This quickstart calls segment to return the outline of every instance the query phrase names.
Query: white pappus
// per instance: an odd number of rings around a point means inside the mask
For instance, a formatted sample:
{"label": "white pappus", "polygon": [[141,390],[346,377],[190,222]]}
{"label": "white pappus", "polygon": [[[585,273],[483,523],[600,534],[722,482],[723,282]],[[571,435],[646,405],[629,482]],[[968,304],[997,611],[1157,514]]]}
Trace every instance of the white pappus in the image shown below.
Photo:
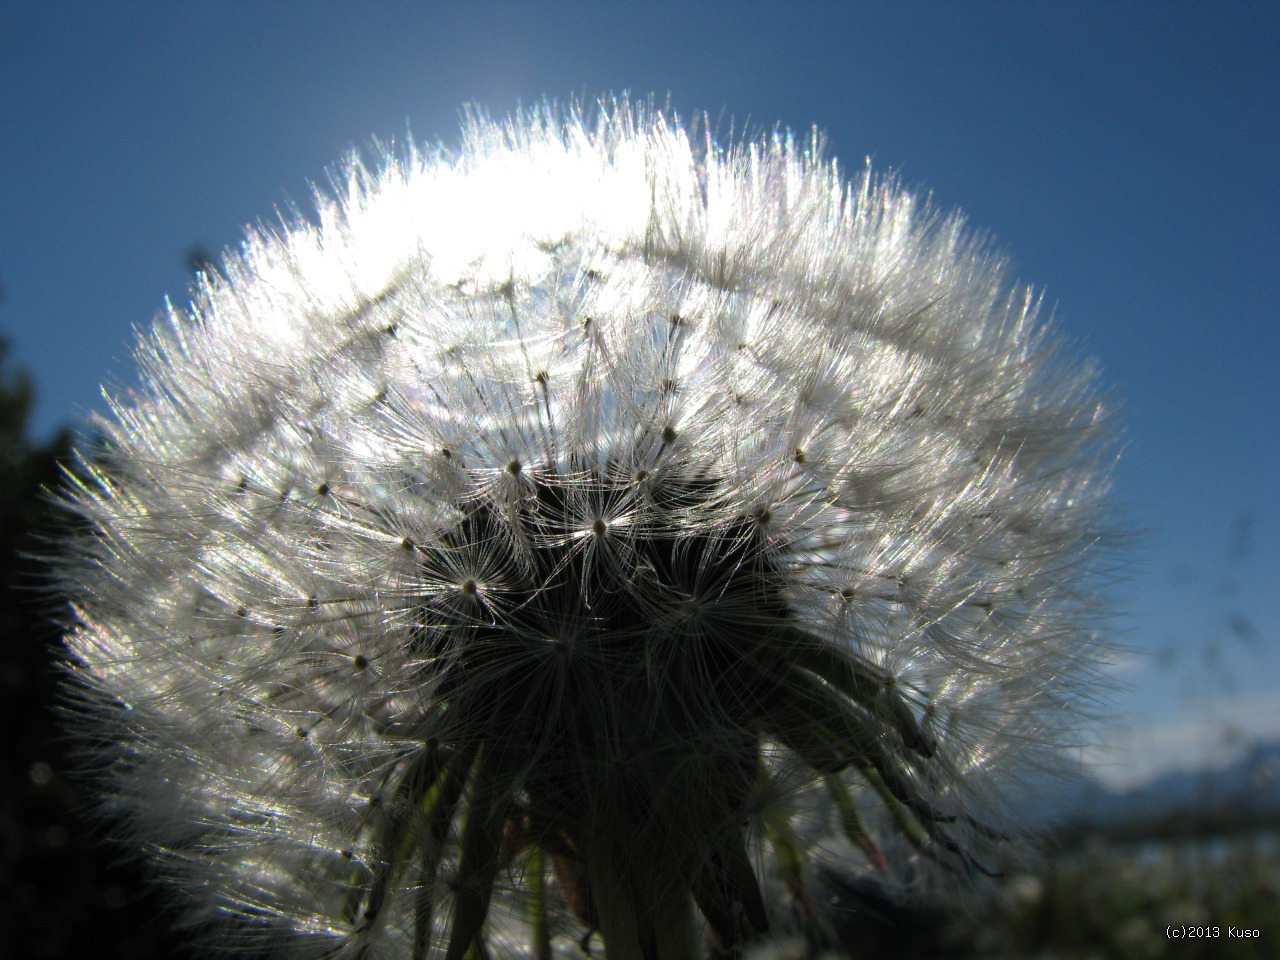
{"label": "white pappus", "polygon": [[150,853],[212,945],[308,957],[480,958],[494,952],[545,956],[598,934],[612,960],[672,960],[735,953],[793,915],[816,922],[806,883],[810,860],[835,858],[910,886],[949,893],[983,883],[1019,839],[1005,791],[1073,743],[1104,652],[1106,497],[1116,433],[1089,366],[1055,346],[1032,293],[1011,283],[991,249],[886,178],[845,179],[818,147],[783,134],[723,143],[651,106],[613,99],[592,114],[546,106],[501,123],[473,114],[460,147],[344,167],[333,197],[318,197],[318,220],[257,231],[141,342],[141,387],[117,397],[65,499],[81,522],[61,567],[76,619],[67,641],[79,728],[93,739],[116,832]]}

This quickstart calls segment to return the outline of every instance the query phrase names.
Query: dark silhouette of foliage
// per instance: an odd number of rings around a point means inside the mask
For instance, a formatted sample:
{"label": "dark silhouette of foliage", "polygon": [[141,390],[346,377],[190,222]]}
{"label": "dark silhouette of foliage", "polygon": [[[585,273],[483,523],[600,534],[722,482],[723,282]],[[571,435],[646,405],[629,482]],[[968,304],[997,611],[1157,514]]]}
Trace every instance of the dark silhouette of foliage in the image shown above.
{"label": "dark silhouette of foliage", "polygon": [[59,614],[51,593],[46,559],[61,518],[48,493],[59,484],[61,462],[69,456],[71,435],[65,429],[46,443],[32,443],[26,428],[35,390],[27,373],[7,366],[8,343],[0,338],[0,724],[5,736],[0,741],[0,956],[31,959],[93,956],[102,960],[152,960],[177,955],[181,939],[139,868],[119,864],[120,850],[103,843],[101,830],[91,823],[88,785],[76,775],[75,746],[61,731],[58,715],[59,679],[56,661],[61,656]]}

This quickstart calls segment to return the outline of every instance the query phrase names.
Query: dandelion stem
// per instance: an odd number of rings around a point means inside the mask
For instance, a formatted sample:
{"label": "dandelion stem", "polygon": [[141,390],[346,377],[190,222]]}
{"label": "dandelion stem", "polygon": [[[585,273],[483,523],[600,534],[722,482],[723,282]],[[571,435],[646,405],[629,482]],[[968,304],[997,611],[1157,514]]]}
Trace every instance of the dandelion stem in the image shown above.
{"label": "dandelion stem", "polygon": [[857,810],[856,804],[840,774],[830,774],[823,778],[840,814],[842,828],[847,838],[855,845],[864,851],[873,866],[880,870],[885,870],[887,865],[883,854],[863,824]]}
{"label": "dandelion stem", "polygon": [[454,913],[445,960],[464,960],[475,946],[488,913],[489,902],[498,865],[498,854],[509,802],[508,791],[514,775],[510,758],[490,742],[480,746],[467,789],[468,797],[466,820],[462,833],[455,887]]}
{"label": "dandelion stem", "polygon": [[529,846],[529,851],[525,869],[525,882],[529,917],[532,929],[533,951],[535,960],[550,960],[551,950],[547,901],[546,876],[546,860],[544,850],[540,844],[533,842]]}
{"label": "dandelion stem", "polygon": [[838,651],[832,643],[813,637],[794,627],[789,627],[784,632],[788,641],[787,654],[793,663],[830,683],[861,706],[884,720],[899,733],[908,747],[924,758],[933,758],[938,745],[924,731],[899,692],[895,689],[892,674],[859,661],[854,655]]}

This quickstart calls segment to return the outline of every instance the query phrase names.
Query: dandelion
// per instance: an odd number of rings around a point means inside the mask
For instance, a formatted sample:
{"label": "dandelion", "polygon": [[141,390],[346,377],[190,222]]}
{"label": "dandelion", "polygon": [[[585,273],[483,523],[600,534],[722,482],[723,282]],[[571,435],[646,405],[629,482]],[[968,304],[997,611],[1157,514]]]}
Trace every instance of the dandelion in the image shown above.
{"label": "dandelion", "polygon": [[477,958],[604,946],[611,960],[684,960],[701,954],[700,935],[727,957],[793,916],[813,922],[812,862],[833,858],[907,885],[953,892],[982,882],[1021,832],[1002,791],[1069,744],[1099,653],[1098,561],[1111,431],[1089,369],[1054,346],[1032,294],[1009,283],[1003,263],[951,219],[869,172],[849,185],[818,147],[783,134],[722,145],[654,108],[617,99],[591,116],[544,106],[501,124],[473,114],[460,149],[347,165],[317,220],[256,231],[140,344],[141,387],[117,397],[67,501],[83,523],[64,569],[77,623],[67,639],[82,728],[94,739],[116,828],[183,889],[183,903],[216,945],[320,957]]}

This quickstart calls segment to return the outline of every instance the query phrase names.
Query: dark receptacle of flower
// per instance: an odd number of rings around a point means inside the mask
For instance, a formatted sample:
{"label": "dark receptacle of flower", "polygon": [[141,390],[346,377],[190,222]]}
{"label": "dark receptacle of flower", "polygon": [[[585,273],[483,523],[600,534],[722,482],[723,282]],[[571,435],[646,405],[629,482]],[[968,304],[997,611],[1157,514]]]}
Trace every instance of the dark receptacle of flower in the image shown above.
{"label": "dark receptacle of flower", "polygon": [[1003,791],[1060,760],[1105,641],[1100,559],[1113,431],[1087,366],[1055,346],[1029,295],[1007,282],[1002,262],[888,180],[846,183],[816,149],[785,137],[718,145],[652,108],[615,100],[593,117],[548,107],[500,124],[475,116],[458,152],[391,158],[376,172],[352,161],[340,199],[317,198],[318,220],[255,234],[141,345],[142,385],[101,421],[105,451],[78,471],[64,499],[84,523],[63,564],[76,622],[67,639],[78,726],[99,744],[107,814],[156,860],[214,946],[304,956],[463,959],[605,949],[611,960],[732,957],[764,938],[798,930],[816,949],[826,928],[810,888],[815,866],[861,873],[920,896],[952,900],[984,886],[1023,846]]}
{"label": "dark receptacle of flower", "polygon": [[[577,916],[591,929],[601,923],[586,865],[605,858],[631,864],[620,875],[596,877],[610,889],[631,889],[631,917],[645,955],[656,955],[654,900],[693,897],[722,952],[769,928],[762,896],[746,849],[755,787],[762,770],[761,743],[784,743],[820,771],[835,775],[858,762],[897,788],[890,802],[914,808],[927,826],[948,819],[932,812],[877,751],[876,738],[896,734],[926,759],[933,751],[914,718],[874,665],[824,653],[825,643],[805,637],[788,613],[782,572],[773,564],[763,516],[733,515],[733,503],[715,503],[715,480],[601,474],[586,470],[530,479],[512,512],[489,503],[455,504],[461,519],[434,544],[420,547],[424,574],[439,583],[507,544],[500,587],[490,590],[468,576],[444,603],[426,607],[417,644],[444,708],[429,726],[433,741],[451,760],[430,754],[426,779],[408,778],[415,806],[482,746],[494,757],[489,773],[511,794],[493,801],[504,815],[490,821],[485,870],[499,869],[499,822],[507,840],[555,851],[559,884],[573,884]],[[613,535],[607,517],[626,521]],[[479,904],[471,909],[478,925],[486,910]],[[890,722],[877,729],[877,712]]]}
{"label": "dark receptacle of flower", "polygon": [[[427,813],[424,827],[439,845],[469,782],[467,823],[480,803],[493,809],[476,822],[489,836],[464,834],[461,860],[450,951],[462,957],[481,931],[495,874],[533,847],[552,854],[557,883],[588,932],[602,927],[599,888],[624,902],[611,906],[609,934],[635,937],[643,957],[657,957],[659,925],[679,921],[690,899],[705,917],[717,951],[728,954],[768,930],[767,909],[747,848],[757,783],[765,773],[763,743],[783,744],[819,773],[835,775],[855,766],[915,828],[910,835],[923,845],[931,835],[965,864],[967,855],[934,827],[956,819],[932,809],[879,749],[880,737],[899,739],[924,761],[935,748],[884,672],[853,655],[834,655],[826,642],[806,635],[787,609],[785,579],[767,535],[769,513],[735,514],[736,502],[719,500],[717,480],[639,471],[579,469],[542,477],[506,468],[524,479],[506,507],[482,498],[451,505],[459,520],[416,549],[427,583],[459,582],[454,593],[429,598],[412,644],[442,708],[425,722],[431,748],[401,778],[402,804]],[[837,794],[848,818],[857,818],[845,795]],[[852,824],[848,830],[862,845],[870,840]],[[386,896],[375,883],[369,902]]]}

